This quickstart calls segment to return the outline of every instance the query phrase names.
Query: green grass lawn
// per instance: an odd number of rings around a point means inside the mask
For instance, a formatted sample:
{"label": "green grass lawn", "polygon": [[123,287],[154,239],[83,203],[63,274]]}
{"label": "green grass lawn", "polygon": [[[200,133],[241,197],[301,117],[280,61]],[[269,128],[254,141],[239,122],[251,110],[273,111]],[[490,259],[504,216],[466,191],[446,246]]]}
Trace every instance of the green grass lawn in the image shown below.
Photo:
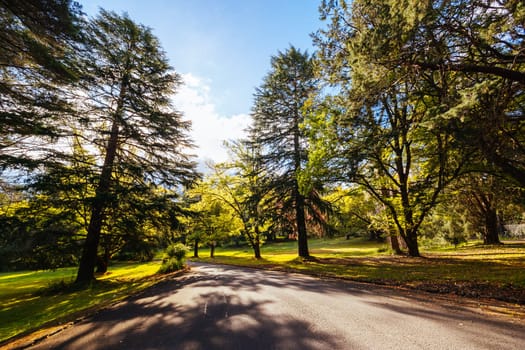
{"label": "green grass lawn", "polygon": [[[506,242],[501,246],[483,246],[474,241],[456,248],[449,247],[422,249],[423,257],[419,258],[392,255],[386,244],[366,241],[359,239],[346,240],[340,239],[313,239],[308,242],[312,260],[297,259],[297,242],[292,241],[266,244],[262,247],[263,259],[255,260],[249,247],[216,248],[214,259],[209,258],[209,249],[200,249],[200,258],[190,260],[301,272],[321,276],[344,278],[358,281],[379,283],[477,297],[488,297],[525,304],[525,242]],[[155,278],[151,278],[160,267],[160,260],[149,263],[115,263],[108,272],[89,288],[82,290],[64,290],[63,286],[74,280],[77,268],[61,269],[51,271],[0,273],[0,342],[27,331],[36,329],[52,322],[66,322],[83,310],[109,304],[155,283]]]}
{"label": "green grass lawn", "polygon": [[313,239],[309,241],[310,253],[315,259],[307,260],[297,259],[297,242],[285,242],[268,244],[263,247],[261,260],[254,260],[252,250],[248,246],[241,249],[229,248],[217,248],[214,259],[207,257],[209,250],[203,249],[200,253],[201,258],[192,260],[257,267],[262,267],[302,272],[320,276],[339,277],[360,281],[395,285],[416,286],[433,284],[426,289],[438,288],[438,285],[458,285],[498,288],[510,287],[525,290],[525,242],[507,242],[500,246],[483,246],[478,242],[471,242],[456,248],[452,246],[422,250],[423,257],[419,258],[392,255],[386,244],[366,241],[359,239],[347,240],[339,238],[334,240],[322,239]]}
{"label": "green grass lawn", "polygon": [[159,260],[148,263],[116,263],[110,266],[108,273],[98,277],[98,281],[86,289],[76,290],[63,287],[73,281],[76,276],[76,268],[65,268],[52,271],[30,271],[10,273],[0,273],[0,318],[1,322],[0,335],[0,342],[22,333],[38,328],[45,324],[53,321],[62,322],[69,320],[78,312],[94,307],[106,305],[123,298],[132,293],[143,289],[153,284],[154,280],[146,277],[152,276],[157,272],[160,266]]}

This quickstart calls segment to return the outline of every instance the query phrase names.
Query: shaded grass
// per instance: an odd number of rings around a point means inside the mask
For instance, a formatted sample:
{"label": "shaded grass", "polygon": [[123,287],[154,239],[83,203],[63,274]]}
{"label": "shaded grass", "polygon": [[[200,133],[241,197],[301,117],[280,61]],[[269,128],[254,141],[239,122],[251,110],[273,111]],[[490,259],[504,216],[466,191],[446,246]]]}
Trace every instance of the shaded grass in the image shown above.
{"label": "shaded grass", "polygon": [[392,255],[384,244],[359,240],[333,239],[335,240],[310,240],[309,245],[312,259],[304,260],[297,257],[296,242],[277,243],[265,245],[262,250],[263,259],[256,260],[249,249],[217,249],[215,259],[201,258],[200,261],[292,271],[321,276],[343,278],[358,281],[409,287],[444,293],[451,293],[476,297],[487,297],[525,304],[525,242],[507,242],[503,245],[491,246],[484,246],[474,241],[456,248],[452,246],[422,251],[424,257],[416,258]]}
{"label": "shaded grass", "polygon": [[65,268],[52,271],[44,271],[5,273],[0,273],[0,319],[2,323],[0,330],[0,343],[14,336],[40,327],[51,322],[66,322],[72,319],[80,311],[95,307],[101,307],[114,302],[154,284],[155,280],[147,277],[153,276],[159,270],[160,262],[156,261],[148,263],[117,263],[110,267],[109,272],[102,276],[98,276],[98,280],[83,289],[78,288],[72,284],[76,276],[76,268]]}

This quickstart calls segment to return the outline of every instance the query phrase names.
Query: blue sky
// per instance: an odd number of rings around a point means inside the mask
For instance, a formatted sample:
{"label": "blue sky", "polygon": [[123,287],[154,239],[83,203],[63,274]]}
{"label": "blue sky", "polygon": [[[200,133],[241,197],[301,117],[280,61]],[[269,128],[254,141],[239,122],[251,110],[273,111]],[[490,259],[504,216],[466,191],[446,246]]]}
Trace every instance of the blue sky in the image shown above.
{"label": "blue sky", "polygon": [[187,118],[193,121],[193,137],[200,148],[195,151],[201,159],[225,160],[225,152],[221,147],[222,140],[239,138],[247,124],[255,88],[260,85],[270,68],[270,57],[292,45],[312,53],[314,49],[310,35],[321,27],[318,10],[320,0],[110,0],[79,0],[88,16],[96,15],[99,7],[119,13],[127,12],[132,19],[151,28],[160,41],[175,70],[182,75],[186,83],[175,100],[176,107],[184,112]]}

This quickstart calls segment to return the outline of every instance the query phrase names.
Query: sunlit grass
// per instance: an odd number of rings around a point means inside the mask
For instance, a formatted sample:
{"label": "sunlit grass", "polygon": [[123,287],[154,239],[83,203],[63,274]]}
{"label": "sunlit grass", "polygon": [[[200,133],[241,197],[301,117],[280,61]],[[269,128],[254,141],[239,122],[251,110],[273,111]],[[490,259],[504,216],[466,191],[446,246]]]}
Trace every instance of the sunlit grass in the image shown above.
{"label": "sunlit grass", "polygon": [[36,271],[26,272],[4,273],[0,273],[0,302],[2,302],[4,297],[11,294],[17,295],[25,292],[30,293],[34,291],[35,289],[44,287],[47,283],[51,283],[52,281],[67,280],[71,280],[75,278],[76,268],[64,268],[62,269],[58,269],[54,271]]}
{"label": "sunlit grass", "polygon": [[385,243],[370,242],[359,239],[347,240],[340,238],[331,240],[323,239],[313,239],[309,241],[309,250],[314,259],[307,260],[297,259],[297,242],[283,242],[268,244],[262,247],[263,259],[257,260],[253,258],[253,253],[248,247],[217,249],[213,260],[207,256],[207,250],[201,250],[199,261],[297,271],[316,275],[347,278],[352,280],[383,283],[412,285],[424,282],[438,283],[448,283],[465,282],[483,284],[490,284],[496,287],[512,285],[518,288],[525,288],[525,242],[507,242],[503,245],[483,246],[480,241],[470,242],[457,247],[451,246],[428,249],[422,249],[423,258],[414,258],[403,256],[393,256]]}
{"label": "sunlit grass", "polygon": [[102,280],[109,280],[121,278],[125,278],[125,280],[135,280],[150,276],[154,274],[158,271],[160,265],[160,261],[154,261],[145,263],[138,264],[134,263],[128,264],[123,264],[116,266],[118,268],[111,269],[105,274],[98,279]]}
{"label": "sunlit grass", "polygon": [[[262,259],[254,259],[252,249],[246,246],[240,247],[216,248],[214,259],[209,258],[209,249],[201,249],[199,253],[201,258],[192,260],[300,272],[321,276],[345,278],[360,281],[411,286],[423,283],[459,285],[466,281],[494,287],[512,286],[518,288],[525,288],[525,242],[508,242],[500,246],[484,246],[477,242],[470,242],[457,247],[450,246],[422,250],[423,258],[416,258],[392,256],[386,244],[356,239],[310,239],[309,248],[314,259],[306,260],[297,258],[297,242],[292,241],[267,244],[262,247]],[[153,284],[153,280],[146,278],[155,274],[160,266],[160,260],[149,263],[119,263],[112,266],[107,274],[98,277],[99,281],[86,289],[80,290],[67,289],[52,294],[55,285],[67,284],[73,281],[76,275],[76,268],[59,269],[55,271],[0,273],[0,341],[29,330],[38,328],[50,321],[68,320],[81,310],[110,303]]]}
{"label": "sunlit grass", "polygon": [[[24,332],[38,328],[51,321],[58,320],[64,321],[74,317],[75,313],[94,307],[103,306],[121,299],[132,293],[143,289],[153,284],[154,280],[146,278],[155,274],[161,265],[159,261],[146,263],[117,263],[109,268],[109,272],[102,276],[98,276],[98,281],[84,289],[76,290],[68,285],[73,282],[76,275],[76,268],[65,268],[52,271],[44,271],[5,273],[0,273],[0,318],[2,326],[0,330],[0,342]],[[55,290],[57,286],[64,286],[63,290]]]}

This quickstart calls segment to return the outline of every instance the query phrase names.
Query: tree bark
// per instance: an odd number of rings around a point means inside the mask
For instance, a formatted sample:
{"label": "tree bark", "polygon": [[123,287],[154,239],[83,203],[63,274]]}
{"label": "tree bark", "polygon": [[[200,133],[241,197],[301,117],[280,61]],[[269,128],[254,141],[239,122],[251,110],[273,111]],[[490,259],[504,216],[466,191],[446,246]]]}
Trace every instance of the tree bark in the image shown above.
{"label": "tree bark", "polygon": [[104,254],[102,256],[98,256],[97,259],[96,273],[106,273],[108,269],[110,257],[110,252],[107,246],[104,250]]}
{"label": "tree bark", "polygon": [[94,274],[101,231],[104,218],[104,212],[108,204],[108,198],[110,193],[112,173],[118,146],[119,124],[125,97],[127,93],[127,77],[123,77],[117,108],[114,115],[109,139],[106,148],[106,153],[94,200],[91,211],[91,218],[88,227],[86,239],[83,250],[75,283],[84,283],[95,279]]}
{"label": "tree bark", "polygon": [[[404,227],[403,231],[404,235],[402,234],[400,235],[404,238],[408,251],[408,255],[414,257],[419,257],[420,255],[418,244],[417,235],[417,229],[415,229],[414,218],[413,210],[410,204],[409,196],[408,177],[408,171],[399,176],[403,179],[400,181],[401,185],[400,189],[401,195],[401,202],[403,209]],[[407,158],[411,158],[408,155]],[[409,163],[408,159],[406,163]]]}
{"label": "tree bark", "polygon": [[298,238],[298,254],[300,257],[307,258],[310,256],[308,247],[306,226],[304,208],[304,198],[299,192],[297,188],[296,192],[296,196],[295,200],[296,204],[296,219]]}
{"label": "tree bark", "polygon": [[390,245],[393,252],[397,255],[402,255],[403,253],[400,247],[400,246],[397,234],[395,232],[393,233],[389,233],[388,236],[388,240],[390,241]]}
{"label": "tree bark", "polygon": [[297,178],[298,174],[301,169],[301,157],[300,134],[299,121],[300,123],[300,114],[297,110],[294,119],[294,174],[295,178],[292,193],[295,205],[298,246],[298,255],[301,257],[306,258],[310,257],[308,246],[306,225],[305,212],[305,201],[304,197],[300,192]]}
{"label": "tree bark", "polygon": [[106,261],[103,256],[98,256],[97,259],[96,268],[96,272],[99,273],[106,273],[108,268],[108,265]]}
{"label": "tree bark", "polygon": [[404,238],[408,251],[408,255],[412,257],[420,257],[420,255],[417,238],[417,232],[413,231],[407,231]]}
{"label": "tree bark", "polygon": [[194,242],[194,252],[193,256],[194,258],[198,258],[199,257],[198,252],[199,247],[198,249],[199,240],[197,239],[195,239]]}
{"label": "tree bark", "polygon": [[94,279],[94,271],[96,263],[98,247],[99,246],[101,230],[104,218],[104,211],[106,207],[111,184],[111,175],[117,147],[118,135],[118,122],[114,120],[111,135],[108,143],[106,156],[96,192],[96,197],[91,212],[91,217],[85,242],[82,256],[80,262],[76,280],[76,283],[86,282]]}
{"label": "tree bark", "polygon": [[492,75],[497,76],[517,82],[525,86],[525,73],[521,72],[516,69],[508,69],[503,67],[493,66],[488,66],[472,64],[463,63],[453,64],[454,63],[446,64],[439,64],[424,62],[419,62],[414,64],[424,69],[427,69],[435,71],[445,69],[443,70],[454,71],[469,73],[484,73]]}
{"label": "tree bark", "polygon": [[499,225],[498,216],[496,210],[492,208],[488,208],[484,214],[485,223],[484,234],[483,240],[484,238],[484,244],[501,244],[499,237],[499,231],[498,233]]}
{"label": "tree bark", "polygon": [[212,242],[210,245],[210,258],[214,258],[215,246],[215,242]]}
{"label": "tree bark", "polygon": [[254,251],[254,255],[256,259],[261,259],[260,242],[259,236],[260,234],[259,229],[256,225],[255,230],[255,243],[253,247]]}

